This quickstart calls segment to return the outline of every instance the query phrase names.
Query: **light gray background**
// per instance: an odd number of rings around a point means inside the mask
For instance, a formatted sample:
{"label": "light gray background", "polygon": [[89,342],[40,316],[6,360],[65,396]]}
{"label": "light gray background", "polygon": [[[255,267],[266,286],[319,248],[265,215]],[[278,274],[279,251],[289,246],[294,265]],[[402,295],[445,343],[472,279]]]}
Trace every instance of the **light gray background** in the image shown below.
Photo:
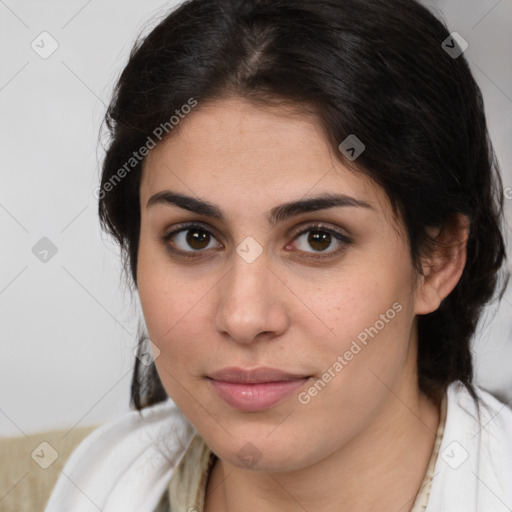
{"label": "light gray background", "polygon": [[[119,252],[113,243],[100,233],[94,189],[98,184],[99,168],[103,153],[98,143],[99,128],[115,79],[125,63],[132,44],[142,29],[146,32],[176,3],[154,0],[0,1],[0,221],[1,225],[0,278],[1,351],[0,364],[0,435],[22,435],[41,430],[98,424],[128,410],[129,392],[139,306],[120,282]],[[450,30],[459,32],[470,44],[465,54],[483,91],[490,131],[502,168],[504,186],[512,188],[512,68],[509,50],[512,46],[512,0],[456,0],[429,2],[447,21]],[[477,382],[484,387],[512,399],[512,293],[510,287],[501,305],[488,308],[475,342],[477,357]],[[58,43],[58,50],[44,60],[30,46],[46,30]],[[32,248],[42,237],[47,237],[57,246],[57,254],[44,264],[32,252]],[[506,203],[508,225],[512,216],[511,198]],[[510,256],[511,229],[506,232]]]}

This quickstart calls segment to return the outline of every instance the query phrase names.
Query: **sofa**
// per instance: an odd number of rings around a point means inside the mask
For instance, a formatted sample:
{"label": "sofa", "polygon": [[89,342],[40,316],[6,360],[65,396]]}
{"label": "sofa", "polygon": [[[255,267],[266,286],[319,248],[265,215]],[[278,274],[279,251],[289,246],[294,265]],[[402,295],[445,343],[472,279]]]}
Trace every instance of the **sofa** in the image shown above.
{"label": "sofa", "polygon": [[25,436],[9,437],[0,438],[0,512],[42,512],[45,507],[54,486],[67,459],[76,446],[91,432],[100,425],[93,425],[71,429],[46,431]]}

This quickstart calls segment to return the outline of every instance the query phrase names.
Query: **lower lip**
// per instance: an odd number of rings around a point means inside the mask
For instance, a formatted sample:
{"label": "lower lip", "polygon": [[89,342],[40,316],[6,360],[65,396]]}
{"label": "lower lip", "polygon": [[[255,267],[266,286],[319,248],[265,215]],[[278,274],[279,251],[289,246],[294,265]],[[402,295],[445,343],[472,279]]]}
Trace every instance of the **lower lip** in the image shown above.
{"label": "lower lip", "polygon": [[218,381],[209,379],[218,395],[228,404],[233,407],[242,411],[249,412],[264,410],[274,405],[293,392],[301,387],[310,378],[305,378],[285,381],[249,384]]}

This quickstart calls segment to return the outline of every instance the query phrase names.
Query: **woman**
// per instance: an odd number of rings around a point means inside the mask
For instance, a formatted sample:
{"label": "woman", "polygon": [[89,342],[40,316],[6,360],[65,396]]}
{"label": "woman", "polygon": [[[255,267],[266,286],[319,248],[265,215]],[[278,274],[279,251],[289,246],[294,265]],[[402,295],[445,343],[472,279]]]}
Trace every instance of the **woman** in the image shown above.
{"label": "woman", "polygon": [[410,0],[192,0],[181,5],[134,47],[105,118],[111,135],[98,194],[101,224],[122,246],[125,267],[137,290],[147,331],[141,331],[132,386],[132,402],[136,410],[98,429],[77,448],[66,465],[46,510],[167,511],[209,512],[306,510],[413,511],[500,511],[512,508],[512,410],[473,384],[470,342],[482,309],[494,294],[505,255],[501,225],[502,191],[497,166],[487,132],[482,97],[463,56],[464,43],[420,5]]}

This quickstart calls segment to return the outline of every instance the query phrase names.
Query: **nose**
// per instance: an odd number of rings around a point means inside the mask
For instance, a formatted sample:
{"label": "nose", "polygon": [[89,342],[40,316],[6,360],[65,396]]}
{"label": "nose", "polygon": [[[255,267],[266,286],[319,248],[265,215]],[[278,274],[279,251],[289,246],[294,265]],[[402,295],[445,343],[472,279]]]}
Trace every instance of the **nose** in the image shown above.
{"label": "nose", "polygon": [[287,329],[289,322],[286,297],[286,287],[267,264],[265,252],[254,261],[249,263],[235,253],[233,259],[233,266],[224,278],[218,289],[218,300],[214,320],[217,331],[239,343],[247,344],[256,340],[258,336],[265,335],[270,338],[280,335]]}

